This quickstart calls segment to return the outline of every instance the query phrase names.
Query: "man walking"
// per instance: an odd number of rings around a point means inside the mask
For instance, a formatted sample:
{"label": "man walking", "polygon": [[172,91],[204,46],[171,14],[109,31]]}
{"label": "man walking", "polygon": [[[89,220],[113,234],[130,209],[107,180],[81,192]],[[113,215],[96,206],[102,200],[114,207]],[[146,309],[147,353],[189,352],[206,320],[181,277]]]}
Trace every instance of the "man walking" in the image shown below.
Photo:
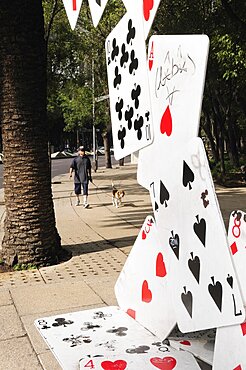
{"label": "man walking", "polygon": [[74,158],[71,164],[70,169],[70,177],[72,177],[73,170],[75,172],[74,175],[74,189],[77,199],[76,207],[80,205],[80,201],[81,187],[83,191],[84,208],[88,208],[89,204],[88,203],[88,185],[90,180],[92,183],[91,170],[91,163],[89,157],[85,154],[85,150],[84,146],[80,146],[78,149],[78,156]]}

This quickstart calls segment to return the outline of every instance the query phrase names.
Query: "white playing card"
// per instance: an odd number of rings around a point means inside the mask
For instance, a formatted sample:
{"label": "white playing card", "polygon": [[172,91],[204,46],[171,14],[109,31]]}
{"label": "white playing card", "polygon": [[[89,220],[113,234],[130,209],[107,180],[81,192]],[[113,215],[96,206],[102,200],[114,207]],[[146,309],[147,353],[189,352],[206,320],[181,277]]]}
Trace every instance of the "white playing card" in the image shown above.
{"label": "white playing card", "polygon": [[[75,312],[48,317],[38,319],[35,321],[35,325],[46,342],[63,369],[69,370],[78,369],[79,360],[83,354],[92,353],[96,344],[101,343],[101,347],[105,342],[105,346],[110,351],[115,349],[117,341],[117,337],[112,337],[112,333],[107,333],[113,326],[116,322],[116,325],[120,324],[120,320],[118,317],[118,313],[119,309],[116,307],[108,307],[90,310]],[[116,321],[114,321],[114,315],[116,315]],[[124,329],[121,333],[125,333]]]}
{"label": "white playing card", "polygon": [[133,2],[130,0],[123,0],[123,2],[129,14],[131,11],[134,17],[138,17],[143,22],[145,39],[147,39],[150,30],[160,3],[160,0],[135,0],[135,2],[138,8],[136,12],[133,6]]}
{"label": "white playing card", "polygon": [[229,222],[228,235],[228,240],[233,262],[243,298],[244,304],[246,307],[246,271],[245,267],[246,261],[246,213],[240,210],[238,210],[231,213]]}
{"label": "white playing card", "polygon": [[[90,310],[70,313],[63,315],[43,318],[35,321],[36,326],[64,370],[77,370],[80,365],[80,369],[102,369],[107,370],[126,369],[135,369],[164,368],[171,369],[175,367],[175,370],[200,370],[193,356],[187,353],[181,353],[164,344],[156,337],[117,307],[104,307]],[[138,368],[137,364],[144,365]],[[157,367],[159,363],[163,367]]]}
{"label": "white playing card", "polygon": [[82,2],[82,0],[63,0],[63,4],[65,8],[70,25],[72,30],[74,30],[76,25],[80,10]]}
{"label": "white playing card", "polygon": [[[128,338],[122,338],[122,343],[115,352],[104,352],[103,357],[96,352],[94,352],[80,359],[80,370],[92,369],[117,370],[134,370],[138,369],[145,370],[153,369],[172,370],[199,370],[200,368],[192,355],[182,351],[178,351],[174,349],[162,342],[158,341],[158,339],[137,323],[131,320],[131,332]],[[127,316],[122,310],[121,312],[126,316]]]}
{"label": "white playing card", "polygon": [[[160,198],[164,199],[163,204],[158,211],[157,227],[164,245],[169,245],[172,259],[170,275],[174,286],[173,292],[174,304],[178,326],[182,333],[235,324],[244,321],[245,315],[241,295],[229,251],[226,233],[215,192],[203,144],[201,138],[193,138],[184,150],[182,154],[173,164],[174,171],[169,168],[168,172],[163,170],[162,180],[165,185],[165,189],[161,188]],[[168,189],[168,198],[166,193],[166,188]]]}
{"label": "white playing card", "polygon": [[149,190],[150,179],[170,160],[191,139],[197,136],[199,127],[200,115],[207,61],[209,44],[209,38],[205,35],[159,35],[150,37],[148,52],[148,74],[152,107],[154,138],[153,144],[139,151],[138,169],[137,176],[138,182]]}
{"label": "white playing card", "polygon": [[170,346],[178,350],[183,350],[193,354],[196,358],[200,359],[205,362],[211,365],[213,364],[214,346],[214,340],[194,339],[187,338],[183,338],[178,340],[171,339],[169,340],[170,344]]}
{"label": "white playing card", "polygon": [[144,223],[118,279],[115,286],[115,292],[119,307],[136,319],[140,324],[149,330],[160,338],[166,338],[176,323],[174,312],[171,300],[170,283],[168,265],[162,242],[158,239],[158,234],[154,220],[152,216],[147,216]]}
{"label": "white playing card", "polygon": [[107,38],[105,43],[106,51],[109,92],[110,96],[110,105],[115,158],[120,159],[150,144],[153,140],[152,127],[152,118],[148,83],[146,61],[145,44],[141,22],[132,18],[127,13],[117,25]]}
{"label": "white playing card", "polygon": [[108,0],[89,0],[89,5],[91,14],[94,27],[98,27],[97,26],[101,18],[105,8]]}
{"label": "white playing card", "polygon": [[246,322],[244,324],[225,327],[217,329],[215,345],[214,359],[213,366],[213,370],[242,370],[246,369],[246,350],[245,352],[246,344]]}

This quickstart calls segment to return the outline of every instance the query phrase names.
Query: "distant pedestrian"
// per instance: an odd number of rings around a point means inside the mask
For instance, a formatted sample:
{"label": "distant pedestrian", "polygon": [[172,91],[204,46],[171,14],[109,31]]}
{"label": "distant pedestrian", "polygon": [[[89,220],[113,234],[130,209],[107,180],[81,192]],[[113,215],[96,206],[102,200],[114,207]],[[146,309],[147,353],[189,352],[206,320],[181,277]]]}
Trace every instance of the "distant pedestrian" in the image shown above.
{"label": "distant pedestrian", "polygon": [[78,156],[74,158],[71,164],[70,169],[70,177],[72,177],[73,170],[74,172],[74,189],[77,199],[76,206],[80,206],[80,202],[81,188],[83,191],[83,201],[84,199],[83,205],[85,209],[89,206],[88,201],[88,189],[89,181],[92,182],[91,171],[91,162],[89,158],[85,153],[85,149],[83,145],[78,148]]}

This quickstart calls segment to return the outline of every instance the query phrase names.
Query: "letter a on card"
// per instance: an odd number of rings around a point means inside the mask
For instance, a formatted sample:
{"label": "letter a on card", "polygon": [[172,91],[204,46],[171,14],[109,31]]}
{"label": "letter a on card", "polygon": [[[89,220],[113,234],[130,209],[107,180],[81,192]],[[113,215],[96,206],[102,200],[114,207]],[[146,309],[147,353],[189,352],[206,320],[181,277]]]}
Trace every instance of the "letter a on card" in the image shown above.
{"label": "letter a on card", "polygon": [[80,10],[82,2],[82,0],[63,0],[63,2],[67,15],[70,25],[72,30],[74,30],[76,25]]}

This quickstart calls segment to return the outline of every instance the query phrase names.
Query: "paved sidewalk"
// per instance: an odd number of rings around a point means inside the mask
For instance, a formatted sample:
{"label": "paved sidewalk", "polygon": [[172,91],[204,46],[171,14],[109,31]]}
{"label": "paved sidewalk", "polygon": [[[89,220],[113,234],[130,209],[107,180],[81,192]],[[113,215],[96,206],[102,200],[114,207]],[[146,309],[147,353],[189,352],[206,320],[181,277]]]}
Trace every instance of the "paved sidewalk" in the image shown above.
{"label": "paved sidewalk", "polygon": [[[9,370],[37,370],[41,369],[52,370],[60,370],[60,367],[34,326],[34,320],[40,317],[104,306],[117,304],[114,294],[114,285],[141,226],[145,218],[152,211],[148,192],[137,184],[136,177],[136,165],[126,165],[110,169],[99,169],[97,173],[92,175],[95,185],[91,184],[89,197],[90,209],[85,209],[81,206],[75,207],[76,200],[73,194],[73,181],[69,179],[68,174],[56,177],[53,182],[53,192],[57,224],[62,241],[62,245],[72,251],[73,257],[68,261],[59,265],[34,270],[0,274],[0,324],[2,329],[0,335],[0,369]],[[225,222],[228,223],[228,218],[231,211],[246,205],[246,188],[228,189],[218,187],[217,191]],[[112,180],[117,187],[124,188],[126,195],[123,201],[123,206],[117,209],[112,206],[111,199],[111,184]],[[0,222],[4,216],[3,192],[0,192]],[[0,238],[3,231],[2,221],[0,223]]]}

